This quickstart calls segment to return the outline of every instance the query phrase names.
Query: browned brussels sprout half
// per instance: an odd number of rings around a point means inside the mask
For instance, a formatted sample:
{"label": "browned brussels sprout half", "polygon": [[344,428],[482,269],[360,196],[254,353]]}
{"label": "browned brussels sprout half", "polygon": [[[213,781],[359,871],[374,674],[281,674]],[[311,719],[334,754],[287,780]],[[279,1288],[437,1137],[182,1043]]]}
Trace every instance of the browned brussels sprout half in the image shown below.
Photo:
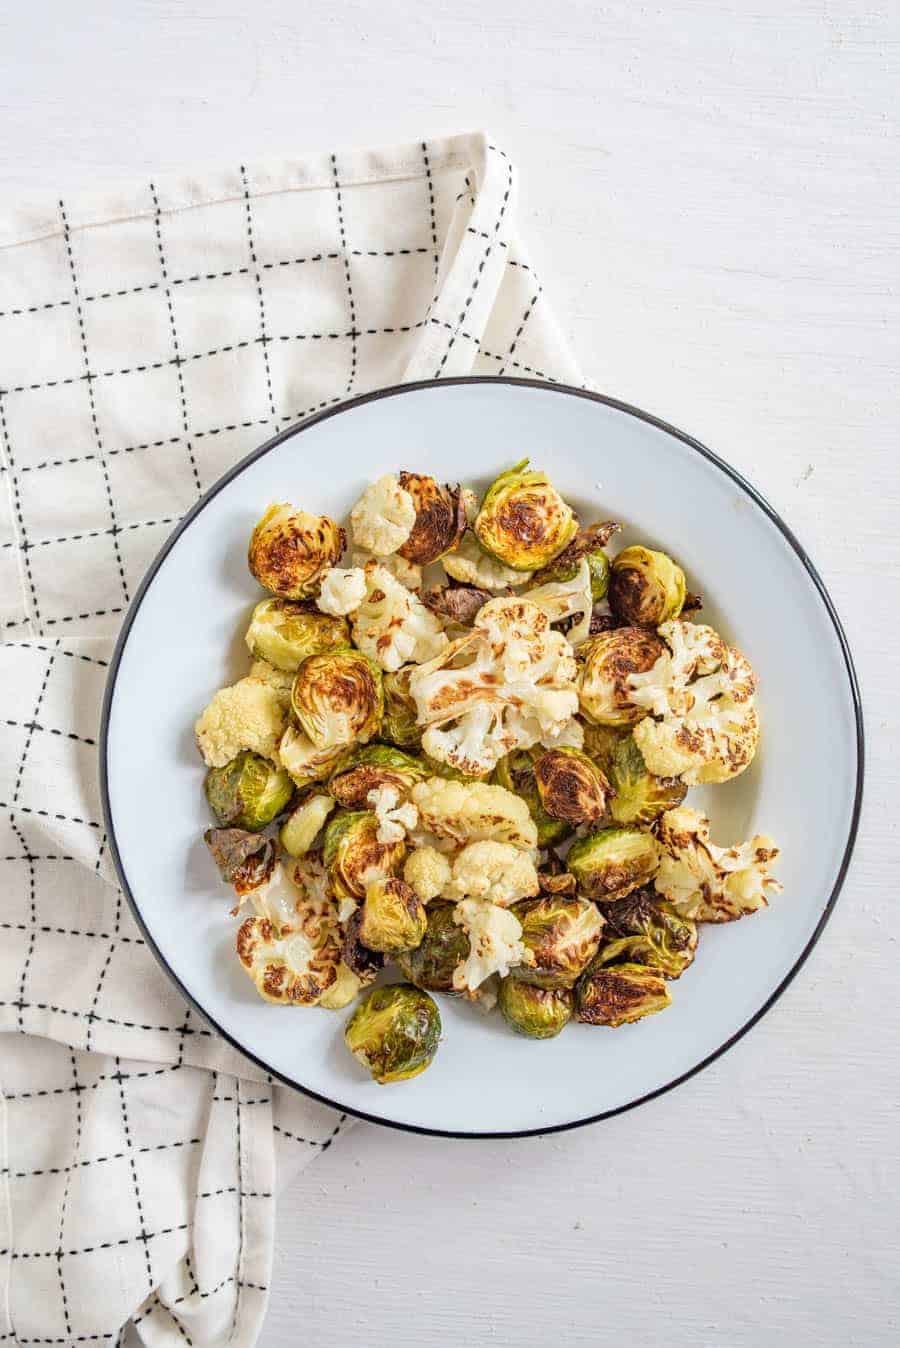
{"label": "browned brussels sprout half", "polygon": [[630,700],[630,675],[647,672],[666,651],[664,644],[656,635],[636,626],[615,629],[590,638],[580,647],[582,663],[578,679],[578,691],[581,711],[589,722],[606,726],[626,726],[634,724],[647,713]]}
{"label": "browned brussels sprout half", "polygon": [[500,981],[498,992],[498,1004],[501,1012],[508,1025],[518,1034],[535,1039],[547,1039],[557,1036],[572,1017],[574,1006],[574,994],[570,988],[544,988],[524,982],[513,976],[508,976]]}
{"label": "browned brussels sprout half", "polygon": [[412,563],[424,566],[434,562],[457,546],[466,526],[466,514],[460,487],[440,486],[432,477],[403,471],[399,476],[400,485],[412,498],[416,513],[416,519],[408,539],[398,550],[400,556]]}
{"label": "browned brussels sprout half", "polygon": [[384,965],[384,957],[381,953],[371,950],[362,943],[360,933],[362,914],[358,909],[350,917],[344,926],[344,933],[342,949],[342,959],[351,972],[358,978],[363,986],[372,983]]}
{"label": "browned brussels sprout half", "polygon": [[664,978],[656,971],[643,965],[632,963],[596,967],[596,961],[579,980],[576,990],[576,1015],[578,1020],[588,1024],[615,1027],[630,1023],[663,1010],[671,1003],[671,998]]}
{"label": "browned brussels sprout half", "polygon": [[641,964],[655,969],[668,979],[677,979],[693,961],[698,943],[697,923],[680,915],[672,905],[647,890],[641,890],[603,908],[607,924],[604,934],[605,938],[597,958],[598,965],[625,962]]}
{"label": "browned brussels sprout half", "polygon": [[429,770],[417,759],[390,745],[373,743],[365,746],[355,755],[348,766],[330,780],[328,789],[337,801],[346,808],[363,809],[367,807],[369,792],[387,786],[394,787],[400,799],[406,796],[414,784],[429,775]]}
{"label": "browned brussels sprout half", "polygon": [[345,1029],[345,1041],[352,1054],[380,1085],[409,1079],[423,1072],[435,1057],[441,1034],[441,1018],[436,1004],[427,993],[408,984],[372,988],[362,997]]}
{"label": "browned brussels sprout half", "polygon": [[635,829],[619,828],[606,828],[590,834],[574,843],[568,854],[567,865],[576,880],[579,892],[588,898],[599,901],[610,901],[623,898],[634,890],[648,883],[656,872],[659,862],[659,847],[652,834]]}
{"label": "browned brussels sprout half", "polygon": [[350,631],[346,620],[313,610],[302,604],[279,598],[268,598],[256,604],[246,636],[246,644],[255,658],[264,660],[282,672],[294,672],[307,657],[350,645]]}
{"label": "browned brussels sprout half", "polygon": [[547,988],[571,987],[597,952],[604,922],[595,905],[581,898],[556,895],[521,901],[513,905],[511,910],[522,925],[521,941],[534,957],[533,965],[520,965],[513,976],[534,985]]}
{"label": "browned brussels sprout half", "polygon": [[409,678],[417,666],[407,665],[394,672],[388,672],[383,675],[384,713],[382,732],[383,737],[395,744],[404,747],[418,748],[421,744],[422,728],[417,723],[417,708],[409,690]]}
{"label": "browned brussels sprout half", "polygon": [[543,807],[537,783],[535,771],[536,754],[530,750],[517,750],[501,759],[494,771],[492,779],[495,784],[499,785],[521,797],[526,803],[538,832],[537,843],[540,848],[547,847],[564,839],[571,831],[570,827],[563,819],[555,818]]}
{"label": "browned brussels sprout half", "polygon": [[254,831],[261,830],[286,808],[293,794],[294,786],[287,772],[275,766],[271,761],[249,751],[243,751],[223,767],[209,769],[205,781],[205,792],[212,812],[222,826]]}
{"label": "browned brussels sprout half", "polygon": [[239,896],[262,886],[271,876],[275,865],[276,853],[274,842],[257,832],[251,832],[238,828],[210,828],[204,834],[204,839],[224,881],[232,885]]}
{"label": "browned brussels sprout half", "polygon": [[291,697],[291,705],[294,716],[311,743],[319,749],[327,749],[337,745],[366,742],[378,731],[383,711],[383,697],[381,672],[377,665],[361,652],[348,649],[309,657],[300,666],[294,679]]}
{"label": "browned brussels sprout half", "polygon": [[655,628],[680,614],[684,605],[686,594],[685,576],[682,570],[667,554],[639,546],[631,546],[619,553],[613,562],[609,584],[609,600],[611,608],[620,621],[634,625]]}
{"label": "browned brussels sprout half", "polygon": [[524,459],[498,477],[487,491],[473,527],[481,546],[498,561],[516,571],[533,571],[549,564],[569,543],[577,533],[577,522],[573,513],[542,471],[528,471],[528,460]]}
{"label": "browned brussels sprout half", "polygon": [[296,600],[315,595],[326,571],[338,562],[346,544],[345,531],[327,516],[316,517],[287,503],[271,504],[253,530],[248,548],[248,562],[250,571],[262,586],[276,596]]}
{"label": "browned brussels sprout half", "polygon": [[359,934],[361,942],[371,950],[393,956],[415,948],[421,944],[427,928],[426,908],[410,885],[400,878],[374,880],[367,887],[362,910]]}
{"label": "browned brussels sprout half", "polygon": [[629,735],[617,744],[611,753],[607,774],[614,793],[608,812],[617,823],[649,825],[663,813],[681,804],[687,793],[687,787],[678,777],[660,777],[649,773],[640,750]]}
{"label": "browned brussels sprout half", "polygon": [[453,986],[453,974],[456,968],[468,958],[470,951],[469,939],[463,927],[454,921],[454,907],[452,903],[434,902],[428,906],[426,932],[421,942],[415,949],[399,954],[397,961],[405,977],[418,986],[431,990],[451,994],[456,991]]}
{"label": "browned brussels sprout half", "polygon": [[331,889],[336,898],[365,898],[367,884],[378,878],[386,879],[401,872],[407,849],[403,842],[382,843],[377,840],[378,820],[373,811],[342,811],[332,817],[326,826],[323,847],[323,861]]}
{"label": "browned brussels sprout half", "polygon": [[562,748],[549,750],[539,757],[535,765],[535,777],[541,803],[548,814],[573,826],[596,823],[604,815],[610,793],[610,785],[603,773],[586,754],[575,749]]}

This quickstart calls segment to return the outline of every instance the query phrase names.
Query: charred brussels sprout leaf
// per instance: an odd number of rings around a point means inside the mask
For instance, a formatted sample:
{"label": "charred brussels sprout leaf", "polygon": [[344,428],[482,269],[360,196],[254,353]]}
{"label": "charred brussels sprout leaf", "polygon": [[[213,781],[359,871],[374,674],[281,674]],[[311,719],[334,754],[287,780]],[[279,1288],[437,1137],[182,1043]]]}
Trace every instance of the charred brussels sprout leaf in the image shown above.
{"label": "charred brussels sprout leaf", "polygon": [[628,547],[618,554],[612,564],[609,586],[609,600],[611,608],[620,621],[634,625],[655,628],[679,615],[684,605],[686,594],[685,576],[681,568],[666,554],[639,545]]}
{"label": "charred brussels sprout leaf", "polygon": [[511,910],[522,925],[521,941],[534,957],[534,964],[520,966],[513,975],[525,982],[546,988],[571,987],[597,952],[604,923],[595,905],[581,898],[558,895],[522,901],[513,905]]}
{"label": "charred brussels sprout leaf", "polygon": [[400,747],[420,747],[423,730],[417,723],[417,708],[409,690],[409,678],[417,666],[409,665],[393,672],[383,674],[384,716],[382,731],[384,737]]}
{"label": "charred brussels sprout leaf", "polygon": [[238,895],[242,895],[260,887],[271,877],[277,857],[274,842],[257,832],[249,832],[239,828],[211,828],[204,833],[204,839],[224,881],[233,885]]}
{"label": "charred brussels sprout leaf", "polygon": [[363,944],[371,950],[393,956],[415,948],[421,944],[427,925],[426,908],[410,885],[403,880],[394,877],[384,880],[376,880],[368,885],[362,909],[359,936]]}
{"label": "charred brussels sprout leaf", "polygon": [[607,773],[614,795],[608,811],[617,823],[649,825],[664,812],[681,804],[687,793],[687,787],[678,777],[659,777],[648,772],[642,754],[630,735],[618,743],[611,753]]}
{"label": "charred brussels sprout leaf", "polygon": [[574,994],[570,988],[544,988],[524,982],[512,975],[500,980],[498,992],[498,1004],[501,1012],[508,1025],[518,1034],[535,1039],[547,1039],[557,1036],[572,1017],[574,1005]]}
{"label": "charred brussels sprout leaf", "polygon": [[275,766],[271,761],[249,751],[243,751],[223,767],[210,769],[205,780],[205,791],[211,810],[221,825],[251,831],[260,831],[287,807],[293,793],[293,784],[287,772]]}
{"label": "charred brussels sprout leaf", "polygon": [[595,603],[606,597],[610,573],[610,561],[603,548],[609,539],[620,527],[616,522],[606,521],[578,531],[573,539],[558,556],[534,575],[534,585],[570,581],[575,577],[581,558],[587,558],[590,577],[592,597]]}
{"label": "charred brussels sprout leaf", "polygon": [[453,976],[455,969],[467,959],[470,953],[470,942],[464,928],[453,920],[455,907],[452,903],[434,902],[428,906],[426,931],[420,944],[413,950],[400,954],[396,960],[404,975],[419,987],[446,993],[454,993]]}
{"label": "charred brussels sprout leaf", "polygon": [[436,1004],[427,993],[407,983],[373,988],[362,997],[345,1030],[345,1042],[353,1055],[380,1085],[405,1080],[420,1074],[429,1066],[436,1053],[441,1033],[441,1018]]}
{"label": "charred brussels sprout leaf", "polygon": [[291,697],[292,710],[300,726],[312,744],[321,749],[354,742],[364,743],[375,734],[380,724],[383,710],[381,671],[370,659],[359,651],[350,649],[309,657],[300,666],[294,680]]}
{"label": "charred brussels sprout leaf", "polygon": [[248,551],[249,570],[262,586],[276,596],[297,600],[315,595],[326,571],[338,562],[346,544],[346,532],[327,516],[316,517],[285,503],[271,504],[253,530]]}
{"label": "charred brussels sprout leaf", "polygon": [[387,879],[401,872],[406,853],[405,844],[401,842],[381,843],[377,839],[378,821],[374,811],[342,811],[331,818],[325,829],[323,859],[331,890],[337,898],[365,898],[367,884],[378,878]]}
{"label": "charred brussels sprout leaf", "polygon": [[305,658],[351,645],[349,627],[345,619],[316,611],[310,611],[302,605],[285,599],[271,598],[260,602],[254,609],[246,637],[246,644],[255,658],[264,660],[283,672],[295,672]]}
{"label": "charred brussels sprout leaf", "polygon": [[570,542],[577,532],[577,522],[571,509],[562,499],[543,472],[529,470],[526,458],[499,476],[487,491],[473,527],[481,546],[501,563],[516,571],[532,571],[548,565]]}
{"label": "charred brussels sprout leaf", "polygon": [[412,498],[416,513],[416,519],[408,539],[398,550],[400,556],[410,562],[422,566],[432,563],[456,547],[466,526],[466,515],[460,487],[440,486],[432,477],[403,471],[399,476],[400,485]]}
{"label": "charred brussels sprout leaf", "polygon": [[692,920],[682,917],[671,904],[647,891],[637,891],[619,902],[608,905],[604,911],[606,919],[605,939],[597,958],[598,965],[625,962],[641,964],[655,969],[668,979],[677,979],[694,960],[698,939],[697,926]]}
{"label": "charred brussels sprout leaf", "polygon": [[492,781],[521,797],[526,803],[538,833],[537,842],[539,847],[544,848],[561,841],[571,832],[570,826],[563,820],[555,818],[549,814],[542,804],[535,773],[535,754],[528,750],[517,750],[501,759],[494,771]]}
{"label": "charred brussels sprout leaf", "polygon": [[336,804],[330,795],[323,794],[310,795],[296,807],[280,829],[279,839],[284,850],[292,857],[300,857],[311,849],[321,829]]}
{"label": "charred brussels sprout leaf", "polygon": [[399,799],[407,795],[413,785],[429,775],[429,770],[417,759],[390,745],[380,744],[368,744],[354,756],[349,765],[329,781],[329,791],[342,806],[352,809],[366,808],[370,791],[386,786],[395,788]]}
{"label": "charred brussels sprout leaf", "polygon": [[578,840],[569,851],[567,864],[576,881],[580,893],[593,900],[611,901],[623,898],[634,890],[649,883],[656,871],[659,863],[659,849],[655,838],[649,833],[627,828],[605,828]]}
{"label": "charred brussels sprout leaf", "polygon": [[629,963],[607,966],[598,966],[594,963],[579,980],[576,991],[576,1014],[579,1021],[589,1024],[617,1027],[656,1013],[670,1005],[671,998],[664,978],[653,969],[637,963]]}
{"label": "charred brussels sprout leaf", "polygon": [[364,945],[360,936],[360,931],[362,916],[361,911],[357,910],[350,917],[344,926],[344,932],[342,948],[342,960],[353,974],[359,979],[362,986],[366,986],[372,983],[384,965],[384,956]]}
{"label": "charred brussels sprout leaf", "polygon": [[582,663],[578,678],[579,707],[587,720],[603,726],[626,726],[634,724],[646,714],[646,710],[630,700],[630,675],[647,672],[666,651],[664,644],[656,635],[636,626],[618,628],[588,639],[580,648]]}
{"label": "charred brussels sprout leaf", "polygon": [[550,750],[540,756],[535,765],[535,779],[541,803],[548,814],[573,826],[596,823],[604,815],[611,787],[603,773],[586,754],[575,749],[561,748]]}

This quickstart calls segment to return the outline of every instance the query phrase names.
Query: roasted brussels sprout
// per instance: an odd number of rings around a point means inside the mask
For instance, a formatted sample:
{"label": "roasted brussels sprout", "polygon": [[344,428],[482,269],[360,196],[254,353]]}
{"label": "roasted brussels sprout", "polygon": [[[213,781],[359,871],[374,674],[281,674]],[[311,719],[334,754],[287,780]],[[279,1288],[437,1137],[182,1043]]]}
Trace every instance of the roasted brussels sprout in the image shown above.
{"label": "roasted brussels sprout", "polygon": [[378,822],[373,811],[341,811],[330,819],[325,829],[323,861],[333,893],[338,898],[365,898],[367,884],[378,878],[385,879],[400,874],[406,854],[406,846],[403,842],[380,843],[377,838]]}
{"label": "roasted brussels sprout", "polygon": [[574,842],[567,856],[567,867],[575,877],[579,893],[590,899],[601,901],[611,901],[623,898],[634,890],[649,883],[656,871],[659,863],[659,848],[652,834],[635,829],[619,828],[604,828]]}
{"label": "roasted brussels sprout", "polygon": [[232,885],[238,895],[242,896],[259,888],[271,877],[276,862],[276,851],[274,843],[257,832],[251,832],[238,828],[211,828],[204,833],[204,839],[224,881]]}
{"label": "roasted brussels sprout", "polygon": [[400,487],[412,497],[416,513],[416,519],[408,538],[398,549],[399,554],[408,561],[421,566],[431,564],[456,547],[466,526],[466,513],[460,487],[441,486],[429,476],[402,471],[399,476]]}
{"label": "roasted brussels sprout", "polygon": [[694,960],[698,939],[697,925],[692,921],[680,915],[672,904],[648,891],[641,890],[605,907],[606,925],[603,942],[597,957],[597,964],[612,964],[622,962],[638,963],[656,969],[667,979],[677,979]]}
{"label": "roasted brussels sprout", "polygon": [[392,877],[373,881],[367,885],[365,898],[361,912],[359,936],[363,944],[371,950],[393,956],[420,946],[425,933],[427,924],[426,909],[412,887],[403,880]]}
{"label": "roasted brussels sprout", "polygon": [[461,626],[471,626],[480,611],[492,598],[490,591],[472,586],[459,584],[455,585],[433,586],[422,594],[423,601],[431,611]]}
{"label": "roasted brussels sprout", "polygon": [[373,988],[364,995],[345,1028],[345,1042],[353,1055],[380,1085],[405,1080],[420,1074],[429,1066],[436,1053],[441,1033],[440,1013],[433,999],[419,988],[406,984]]}
{"label": "roasted brussels sprout", "polygon": [[255,658],[264,660],[279,670],[293,673],[308,656],[323,653],[350,645],[350,631],[347,622],[342,618],[306,609],[303,605],[285,599],[268,598],[256,605],[245,638],[247,646]]}
{"label": "roasted brussels sprout", "polygon": [[366,742],[375,734],[380,724],[383,710],[383,697],[380,668],[359,651],[347,650],[309,657],[300,665],[294,680],[291,699],[292,711],[303,731],[317,748],[326,749],[336,745]]}
{"label": "roasted brussels sprout", "polygon": [[360,934],[362,915],[361,910],[356,910],[343,926],[342,959],[347,968],[360,980],[360,986],[367,986],[373,982],[384,965],[384,956],[363,944]]}
{"label": "roasted brussels sprout", "polygon": [[582,558],[586,558],[588,563],[592,598],[595,603],[606,597],[610,572],[610,561],[604,550],[605,545],[620,526],[613,521],[606,521],[578,531],[573,539],[557,557],[534,575],[535,585],[573,580]]}
{"label": "roasted brussels sprout", "polygon": [[629,679],[632,674],[647,672],[667,649],[656,635],[635,625],[616,629],[588,639],[581,647],[579,653],[583,660],[578,677],[578,692],[581,711],[588,721],[607,726],[627,726],[635,723],[648,713],[631,701]]}
{"label": "roasted brussels sprout", "polygon": [[607,774],[614,793],[608,812],[617,823],[649,825],[664,812],[680,804],[687,794],[687,787],[678,777],[659,777],[649,773],[640,750],[629,735],[617,743],[611,754]]}
{"label": "roasted brussels sprout", "polygon": [[409,677],[416,670],[416,665],[407,665],[396,671],[383,673],[384,713],[382,735],[398,746],[419,748],[424,729],[418,725],[416,704],[409,690]]}
{"label": "roasted brussels sprout", "polygon": [[299,857],[312,849],[314,843],[322,827],[335,806],[335,800],[328,794],[314,794],[303,800],[293,811],[281,827],[279,838],[284,851],[292,857]]}
{"label": "roasted brussels sprout", "polygon": [[519,750],[505,756],[497,765],[490,780],[521,797],[527,805],[537,829],[537,846],[544,848],[560,841],[572,830],[564,820],[552,817],[543,806],[537,784],[535,773],[535,760],[541,751]]}
{"label": "roasted brussels sprout", "polygon": [[609,604],[619,621],[633,625],[654,628],[667,621],[676,618],[682,610],[686,595],[686,585],[683,570],[666,554],[636,544],[621,551],[613,561],[609,583]]}
{"label": "roasted brussels sprout", "polygon": [[576,989],[576,1018],[583,1023],[616,1027],[636,1021],[665,1009],[672,1001],[664,978],[658,972],[642,964],[632,963],[604,966],[595,961],[578,982]]}
{"label": "roasted brussels sprout", "polygon": [[516,969],[514,977],[543,988],[571,987],[596,954],[604,925],[604,920],[594,904],[580,898],[557,895],[521,901],[513,905],[511,910],[522,925],[522,942],[534,957],[534,963]]}
{"label": "roasted brussels sprout", "polygon": [[543,472],[528,469],[528,459],[523,459],[496,479],[485,495],[473,527],[481,546],[500,562],[517,571],[531,571],[547,565],[570,543],[577,531],[577,523],[573,511],[562,499]]}
{"label": "roasted brussels sprout", "polygon": [[295,600],[314,596],[325,572],[338,562],[346,544],[345,531],[327,516],[316,517],[287,503],[275,503],[270,505],[253,530],[248,551],[249,569],[260,584],[276,596]]}
{"label": "roasted brussels sprout", "polygon": [[533,1039],[548,1039],[557,1036],[572,1017],[574,1006],[574,992],[568,987],[545,988],[522,981],[513,974],[500,981],[498,993],[498,1005],[505,1020],[516,1033]]}
{"label": "roasted brussels sprout", "polygon": [[249,751],[243,751],[224,766],[209,769],[205,781],[205,792],[211,809],[220,825],[253,831],[261,830],[286,808],[293,794],[293,784],[287,772],[270,761]]}
{"label": "roasted brussels sprout", "polygon": [[352,757],[352,744],[339,744],[322,749],[317,747],[297,726],[288,725],[279,743],[278,752],[282,765],[296,785],[303,787],[328,778],[339,771]]}
{"label": "roasted brussels sprout", "polygon": [[542,754],[535,763],[535,779],[542,806],[549,815],[573,826],[596,823],[604,815],[610,794],[610,782],[587,754],[574,749],[560,748],[550,750]]}
{"label": "roasted brussels sprout", "polygon": [[365,746],[355,755],[347,766],[329,782],[329,791],[342,806],[352,809],[366,809],[370,791],[386,786],[395,788],[399,797],[406,795],[414,784],[429,775],[429,769],[417,759],[390,745],[375,743]]}
{"label": "roasted brussels sprout", "polygon": [[583,752],[587,754],[608,777],[613,754],[618,743],[630,734],[629,728],[598,725],[585,721],[584,726]]}
{"label": "roasted brussels sprout", "polygon": [[428,906],[426,931],[420,944],[415,949],[399,954],[397,962],[406,978],[419,987],[450,994],[455,992],[453,977],[456,968],[468,959],[470,952],[470,942],[464,928],[454,921],[455,904],[435,901]]}

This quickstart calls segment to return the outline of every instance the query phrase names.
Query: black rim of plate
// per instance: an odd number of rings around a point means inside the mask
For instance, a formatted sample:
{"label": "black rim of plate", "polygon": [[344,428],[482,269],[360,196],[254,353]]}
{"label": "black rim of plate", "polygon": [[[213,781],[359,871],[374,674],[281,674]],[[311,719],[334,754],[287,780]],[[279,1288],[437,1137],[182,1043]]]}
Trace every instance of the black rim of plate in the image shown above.
{"label": "black rim of plate", "polygon": [[[183,997],[223,1039],[275,1079],[328,1106],[366,1121],[422,1135],[483,1140],[548,1135],[599,1122],[647,1103],[682,1084],[723,1055],[747,1033],[777,1001],[802,968],[826,926],[846,878],[857,835],[862,801],[864,770],[864,732],[860,691],[847,639],[826,586],[800,542],[766,499],[735,469],[696,439],[661,419],[617,399],[572,386],[533,379],[486,376],[471,376],[419,381],[380,389],[352,398],[284,429],[237,463],[212,486],[190,510],[168,538],[145,575],[125,617],[111,661],[102,710],[100,737],[100,783],[103,811],[111,854],[127,901],[150,950]],[[108,785],[108,732],[119,667],[129,634],[145,595],[166,557],[193,520],[228,483],[276,446],[316,424],[365,403],[430,388],[475,384],[502,385],[537,389],[596,402],[628,414],[667,433],[700,454],[738,485],[774,523],[803,565],[830,618],[844,660],[855,716],[857,767],[854,800],[847,839],[835,884],[808,942],[790,970],[754,1015],[723,1043],[687,1071],[651,1091],[615,1108],[563,1123],[519,1130],[477,1131],[448,1130],[407,1123],[352,1108],[316,1092],[271,1067],[220,1026],[195,999],[169,965],[156,944],[133,895],[116,839]]]}

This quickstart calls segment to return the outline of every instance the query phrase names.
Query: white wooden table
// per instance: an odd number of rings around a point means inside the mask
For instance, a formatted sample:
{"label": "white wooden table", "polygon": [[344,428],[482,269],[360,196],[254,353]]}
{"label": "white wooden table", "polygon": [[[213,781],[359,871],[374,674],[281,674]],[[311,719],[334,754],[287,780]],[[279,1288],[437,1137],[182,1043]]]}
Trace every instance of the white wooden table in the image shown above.
{"label": "white wooden table", "polygon": [[[0,22],[3,191],[75,187],[191,164],[488,127],[521,167],[523,233],[590,381],[689,430],[744,470],[800,534],[827,581],[853,644],[866,701],[869,768],[864,822],[851,875],[827,932],[798,980],[748,1039],[681,1090],[601,1126],[541,1141],[463,1144],[417,1138],[361,1125],[301,1177],[284,1199],[265,1348],[292,1348],[298,1342],[424,1348],[450,1343],[688,1345],[886,1345],[898,1342],[898,1152],[900,1141],[897,654],[900,649],[900,471],[897,467],[900,219],[897,162],[900,8],[841,0],[679,0],[663,5],[485,0],[428,3],[268,0],[228,7],[211,0],[85,0],[77,6],[56,2],[9,8]],[[828,771],[828,726],[822,726],[822,771]]]}

